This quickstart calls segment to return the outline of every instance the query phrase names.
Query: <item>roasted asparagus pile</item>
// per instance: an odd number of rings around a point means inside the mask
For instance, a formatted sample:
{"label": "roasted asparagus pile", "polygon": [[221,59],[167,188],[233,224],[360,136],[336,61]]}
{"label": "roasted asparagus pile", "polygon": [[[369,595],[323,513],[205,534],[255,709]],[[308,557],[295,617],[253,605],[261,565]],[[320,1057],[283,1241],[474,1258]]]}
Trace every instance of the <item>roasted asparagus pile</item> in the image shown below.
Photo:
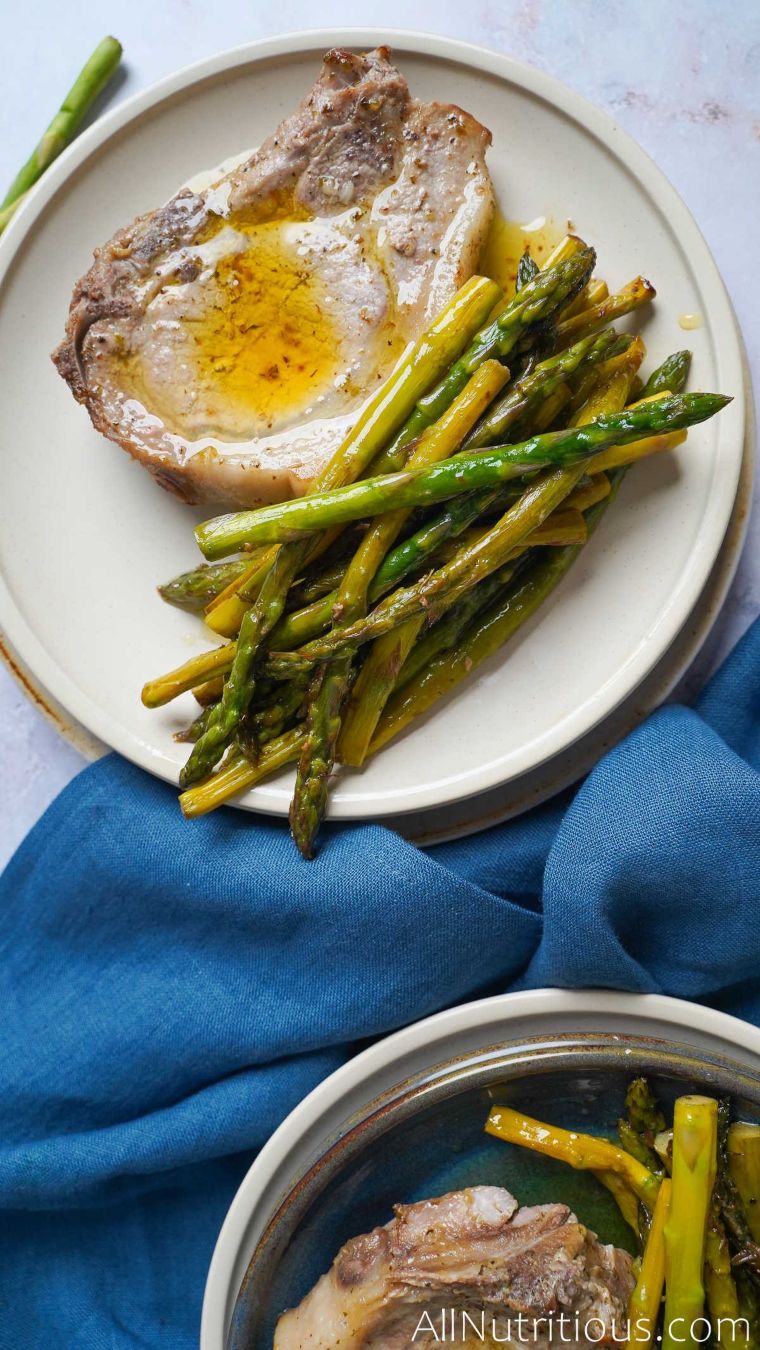
{"label": "roasted asparagus pile", "polygon": [[564,1130],[527,1117],[509,1107],[494,1106],[489,1115],[485,1130],[496,1138],[557,1158],[575,1168],[589,1170],[611,1191],[640,1245],[636,1284],[631,1296],[627,1328],[616,1329],[616,1343],[648,1350],[657,1340],[669,1350],[708,1342],[722,1350],[754,1350],[760,1339],[760,1125],[731,1121],[730,1102],[696,1094],[676,1099],[670,1130],[644,1078],[635,1079],[629,1086],[616,1141]]}
{"label": "roasted asparagus pile", "polygon": [[187,691],[195,692],[200,712],[180,738],[192,744],[181,778],[181,806],[188,817],[209,811],[292,761],[298,765],[291,815],[292,834],[304,857],[312,857],[335,763],[359,767],[507,641],[557,586],[611,502],[624,471],[636,460],[682,443],[689,427],[714,415],[729,400],[714,393],[684,393],[691,354],[675,352],[643,383],[638,373],[646,351],[640,337],[617,332],[611,322],[648,304],[655,290],[640,277],[613,295],[594,275],[595,251],[568,235],[539,269],[526,253],[518,270],[515,295],[505,303],[496,283],[477,275],[466,284],[397,365],[305,498],[208,520],[195,533],[207,563],[160,588],[164,600],[200,614],[225,643],[144,686],[143,702],[154,708]]}

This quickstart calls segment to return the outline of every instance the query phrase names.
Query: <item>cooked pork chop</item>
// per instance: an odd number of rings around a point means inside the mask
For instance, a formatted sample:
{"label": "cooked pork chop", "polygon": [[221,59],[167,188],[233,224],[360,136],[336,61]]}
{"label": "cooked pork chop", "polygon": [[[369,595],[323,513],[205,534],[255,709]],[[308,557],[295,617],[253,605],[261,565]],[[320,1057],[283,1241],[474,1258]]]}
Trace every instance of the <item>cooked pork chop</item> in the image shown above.
{"label": "cooked pork chop", "polygon": [[[332,1265],[298,1307],[281,1316],[275,1334],[275,1350],[402,1350],[441,1342],[478,1345],[491,1344],[494,1329],[496,1341],[533,1346],[610,1344],[625,1328],[628,1300],[634,1284],[631,1258],[622,1250],[602,1245],[563,1204],[518,1208],[518,1203],[504,1188],[480,1186],[396,1209],[392,1222],[345,1244]],[[591,1341],[584,1338],[583,1329],[590,1324]],[[539,1321],[553,1316],[552,1325]]]}
{"label": "cooked pork chop", "polygon": [[311,94],[256,152],[201,191],[182,190],[166,205],[137,219],[96,252],[94,265],[75,287],[64,340],[53,356],[59,370],[99,430],[144,463],[161,484],[188,502],[251,505],[304,492],[402,351],[474,270],[493,211],[493,190],[484,160],[491,133],[458,107],[412,99],[405,81],[382,48],[363,56],[330,50]]}

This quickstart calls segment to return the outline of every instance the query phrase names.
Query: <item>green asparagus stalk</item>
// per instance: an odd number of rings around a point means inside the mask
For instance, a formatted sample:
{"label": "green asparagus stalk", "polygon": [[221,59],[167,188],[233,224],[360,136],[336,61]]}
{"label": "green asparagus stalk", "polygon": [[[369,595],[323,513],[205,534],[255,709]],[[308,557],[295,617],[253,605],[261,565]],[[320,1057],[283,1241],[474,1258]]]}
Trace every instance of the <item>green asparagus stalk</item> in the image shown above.
{"label": "green asparagus stalk", "polygon": [[654,1148],[654,1142],[657,1135],[665,1126],[665,1119],[657,1104],[646,1079],[638,1076],[631,1081],[626,1093],[625,1104],[625,1116],[618,1122],[618,1132],[622,1145],[655,1173],[664,1174],[664,1168]]}
{"label": "green asparagus stalk", "polygon": [[107,37],[97,47],[81,71],[55,116],[30,157],[14,179],[1,204],[0,233],[5,226],[21,200],[49,166],[75,136],[83,119],[116,70],[122,56],[122,47],[114,37]]}
{"label": "green asparagus stalk", "polygon": [[316,837],[325,812],[330,776],[334,765],[336,744],[341,725],[341,711],[351,678],[353,654],[351,650],[334,662],[323,665],[316,671],[315,682],[309,693],[305,736],[297,765],[296,780],[289,816],[292,836],[303,858],[309,860],[314,857]]}
{"label": "green asparagus stalk", "polygon": [[744,1122],[738,1122],[731,1125],[727,1134],[727,1149],[729,1173],[738,1196],[753,1240],[760,1245],[760,1125]]}
{"label": "green asparagus stalk", "polygon": [[346,487],[255,510],[219,517],[197,527],[196,537],[204,555],[213,561],[239,548],[242,544],[298,540],[315,530],[404,507],[428,505],[474,489],[495,486],[537,468],[575,464],[606,449],[695,425],[719,412],[731,399],[718,394],[696,393],[660,399],[596,418],[587,424],[533,437],[521,443],[459,455],[426,469],[370,478]]}
{"label": "green asparagus stalk", "polygon": [[720,1218],[717,1205],[713,1204],[710,1209],[705,1242],[705,1259],[704,1278],[707,1307],[716,1340],[722,1350],[746,1350],[748,1340],[747,1329],[743,1327],[737,1287],[734,1277],[727,1235]]}
{"label": "green asparagus stalk", "polygon": [[684,349],[671,354],[661,365],[654,370],[642,388],[640,398],[646,398],[666,392],[673,394],[679,394],[685,387],[688,378],[692,356],[690,351]]}
{"label": "green asparagus stalk", "polygon": [[622,290],[581,312],[557,324],[555,334],[555,344],[557,349],[561,348],[629,313],[654,299],[656,292],[650,282],[639,276],[625,286]]}
{"label": "green asparagus stalk", "polygon": [[713,1098],[686,1095],[676,1101],[674,1110],[672,1190],[670,1212],[665,1228],[666,1262],[666,1296],[663,1344],[666,1350],[679,1350],[684,1345],[696,1345],[696,1321],[703,1316],[704,1302],[703,1276],[707,1223],[716,1171],[717,1143],[717,1101]]}
{"label": "green asparagus stalk", "polygon": [[629,1302],[629,1319],[631,1330],[629,1345],[637,1350],[649,1350],[654,1342],[660,1316],[662,1296],[665,1282],[665,1245],[664,1230],[668,1219],[671,1200],[671,1180],[663,1180],[654,1207],[650,1229],[635,1286]]}
{"label": "green asparagus stalk", "polygon": [[606,1140],[578,1132],[571,1132],[528,1117],[508,1107],[497,1105],[491,1109],[485,1126],[486,1132],[506,1142],[522,1146],[565,1162],[578,1170],[609,1171],[621,1176],[630,1188],[649,1209],[654,1208],[660,1185],[659,1181],[625,1151]]}
{"label": "green asparagus stalk", "polygon": [[158,587],[159,594],[168,603],[183,610],[193,613],[202,614],[209,603],[232,581],[240,577],[249,565],[247,559],[236,559],[232,561],[209,565],[205,564],[177,576],[167,583]]}
{"label": "green asparagus stalk", "polygon": [[[408,415],[420,397],[461,352],[494,303],[498,288],[486,279],[475,276],[468,281],[396,367],[389,378],[371,400],[315,484],[315,489],[331,489],[352,481],[363,472]],[[180,774],[180,786],[185,787],[205,777],[220,759],[236,727],[252,700],[255,686],[254,669],[261,644],[282,615],[288,591],[309,552],[310,544],[302,539],[279,548],[253,605],[243,614],[233,663],[220,701]]]}

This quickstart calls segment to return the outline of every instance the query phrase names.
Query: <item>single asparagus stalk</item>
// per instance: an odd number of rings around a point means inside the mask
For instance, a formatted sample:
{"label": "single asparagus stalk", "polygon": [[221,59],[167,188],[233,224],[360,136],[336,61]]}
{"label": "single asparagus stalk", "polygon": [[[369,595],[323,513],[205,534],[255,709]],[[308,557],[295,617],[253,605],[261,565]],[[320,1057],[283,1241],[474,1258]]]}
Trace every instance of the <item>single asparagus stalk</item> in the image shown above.
{"label": "single asparagus stalk", "polygon": [[196,536],[205,556],[213,561],[239,548],[242,544],[299,540],[311,531],[403,507],[423,506],[479,488],[495,486],[538,467],[575,464],[613,446],[625,445],[652,435],[679,430],[710,418],[731,400],[718,394],[695,393],[663,398],[595,418],[592,422],[564,430],[541,434],[515,445],[499,446],[444,460],[430,468],[378,477],[278,505],[216,518],[197,527]]}
{"label": "single asparagus stalk", "polygon": [[[524,577],[519,577],[516,586],[510,588],[479,616],[450,652],[444,651],[433,657],[408,683],[394,694],[386,707],[370,747],[370,753],[374,754],[462,681],[483,661],[500,649],[537,610],[557,586],[579,555],[580,547],[576,545],[554,551],[536,563]],[[586,513],[586,523],[591,534],[613,500],[622,472],[613,479],[610,495]]]}
{"label": "single asparagus stalk", "polygon": [[146,683],[142,691],[142,703],[149,708],[156,708],[164,705],[185,692],[191,691],[213,676],[226,673],[231,669],[235,656],[236,644],[230,643],[192,658],[181,666],[156,679]]}
{"label": "single asparagus stalk", "polygon": [[760,1292],[760,1248],[754,1239],[740,1193],[733,1180],[729,1150],[730,1103],[723,1099],[718,1106],[718,1165],[715,1192],[722,1220],[728,1232],[734,1248],[734,1264],[743,1267]]}
{"label": "single asparagus stalk", "polygon": [[653,286],[645,279],[639,276],[629,283],[619,292],[610,296],[586,310],[557,324],[556,329],[555,342],[557,349],[561,348],[631,312],[654,299],[656,292]]}
{"label": "single asparagus stalk", "polygon": [[107,37],[98,46],[87,61],[31,156],[15,177],[0,206],[4,212],[0,230],[4,227],[10,217],[8,211],[16,206],[54,160],[75,136],[83,119],[116,70],[122,55],[122,45],[113,37]]}
{"label": "single asparagus stalk", "polygon": [[606,1140],[582,1133],[571,1132],[533,1119],[505,1106],[496,1106],[491,1109],[485,1128],[487,1133],[510,1143],[522,1146],[565,1162],[576,1169],[609,1171],[619,1175],[648,1209],[654,1208],[660,1185],[659,1180],[622,1149]]}
{"label": "single asparagus stalk", "polygon": [[704,1310],[704,1291],[703,1276],[707,1222],[716,1171],[717,1149],[717,1101],[712,1098],[693,1095],[679,1098],[674,1107],[672,1188],[670,1212],[665,1227],[666,1265],[666,1294],[663,1345],[666,1350],[678,1350],[682,1345],[696,1345],[696,1324]]}
{"label": "single asparagus stalk", "polygon": [[617,340],[613,329],[608,329],[600,334],[587,337],[558,354],[538,364],[528,376],[515,382],[503,396],[495,402],[464,442],[464,450],[472,450],[497,441],[526,412],[543,399],[551,395],[570,373],[602,359]]}
{"label": "single asparagus stalk", "polygon": [[202,614],[209,603],[232,581],[239,580],[249,565],[247,559],[237,559],[232,561],[209,565],[205,564],[177,576],[167,583],[158,587],[158,592],[167,603],[189,612]]}
{"label": "single asparagus stalk", "polygon": [[[499,288],[485,278],[473,277],[464,285],[431,326],[411,348],[367,406],[318,479],[314,489],[328,490],[349,482],[359,476],[407,416],[423,392],[452,364],[492,307]],[[281,617],[288,591],[312,546],[301,540],[279,549],[261,587],[258,597],[242,619],[234,660],[220,700],[206,730],[194,746],[180,776],[180,785],[184,788],[206,776],[221,757],[237,725],[252,700],[255,685],[254,669],[260,645]]]}
{"label": "single asparagus stalk", "polygon": [[746,1350],[748,1339],[748,1328],[742,1326],[742,1317],[736,1283],[734,1278],[727,1235],[720,1218],[717,1205],[712,1204],[709,1215],[705,1243],[705,1257],[704,1278],[707,1307],[715,1337],[722,1350]]}
{"label": "single asparagus stalk", "polygon": [[671,1180],[663,1180],[654,1207],[651,1224],[637,1280],[629,1302],[629,1319],[631,1331],[628,1344],[639,1350],[649,1350],[654,1341],[660,1316],[662,1298],[665,1281],[665,1248],[664,1231],[669,1215],[671,1199]]}
{"label": "single asparagus stalk", "polygon": [[255,765],[238,750],[234,752],[217,773],[206,780],[181,793],[179,800],[183,815],[187,818],[194,818],[210,812],[231,798],[248,789],[274,772],[297,759],[305,737],[304,727],[300,724],[262,746],[258,761]]}
{"label": "single asparagus stalk", "polygon": [[654,1148],[655,1137],[665,1126],[665,1119],[657,1104],[646,1079],[638,1076],[631,1081],[626,1093],[625,1104],[625,1117],[618,1122],[619,1137],[622,1145],[655,1173],[662,1174],[664,1170]]}
{"label": "single asparagus stalk", "polygon": [[685,387],[690,369],[692,354],[689,350],[684,349],[671,354],[663,363],[652,372],[642,389],[640,397],[644,398],[663,393],[667,391],[674,394],[680,393]]}
{"label": "single asparagus stalk", "polygon": [[737,1122],[728,1129],[727,1142],[728,1165],[731,1179],[738,1194],[748,1227],[755,1242],[760,1243],[760,1125],[744,1122]]}

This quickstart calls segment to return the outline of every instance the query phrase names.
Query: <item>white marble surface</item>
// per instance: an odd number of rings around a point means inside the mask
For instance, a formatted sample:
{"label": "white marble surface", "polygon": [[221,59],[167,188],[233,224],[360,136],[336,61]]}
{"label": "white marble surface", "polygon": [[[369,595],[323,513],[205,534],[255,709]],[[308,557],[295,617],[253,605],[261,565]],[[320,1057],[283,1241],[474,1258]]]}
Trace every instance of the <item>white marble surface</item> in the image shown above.
{"label": "white marble surface", "polygon": [[[5,24],[3,72],[4,97],[0,106],[0,182],[12,178],[83,59],[109,27],[122,41],[126,54],[125,72],[109,101],[121,99],[171,71],[221,49],[277,33],[349,24],[375,27],[379,38],[387,27],[424,30],[484,44],[548,71],[608,111],[659,163],[691,208],[720,266],[743,329],[751,371],[760,366],[760,254],[756,243],[760,212],[760,105],[756,75],[760,61],[760,7],[755,0],[734,0],[722,6],[711,0],[472,0],[356,0],[349,6],[336,0],[281,0],[277,5],[235,0],[212,6],[205,0],[131,0],[128,6],[93,0],[63,6],[55,0],[37,0],[37,4],[15,7]],[[0,735],[4,770],[0,778],[0,866],[54,796],[84,763],[30,704],[4,669],[0,669]],[[716,663],[760,610],[760,514],[757,495],[746,548],[733,588],[702,667]]]}

